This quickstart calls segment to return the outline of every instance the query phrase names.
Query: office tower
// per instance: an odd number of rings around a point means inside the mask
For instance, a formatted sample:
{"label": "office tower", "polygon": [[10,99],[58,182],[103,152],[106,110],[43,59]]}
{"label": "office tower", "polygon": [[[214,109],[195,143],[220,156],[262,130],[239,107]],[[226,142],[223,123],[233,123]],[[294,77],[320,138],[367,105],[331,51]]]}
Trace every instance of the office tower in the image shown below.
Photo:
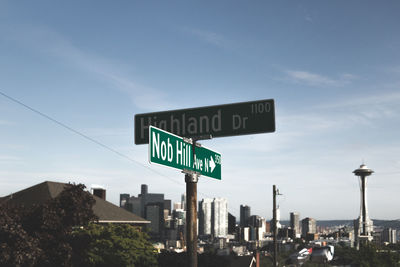
{"label": "office tower", "polygon": [[302,220],[302,236],[304,236],[304,238],[307,234],[311,234],[316,233],[316,220],[312,218],[307,217]]}
{"label": "office tower", "polygon": [[126,209],[139,216],[140,216],[144,217],[144,213],[142,213],[142,209],[141,207],[142,201],[141,197],[137,197],[133,196],[129,198],[127,203],[126,204]]}
{"label": "office tower", "polygon": [[164,209],[167,210],[168,210],[168,215],[172,214],[171,213],[171,200],[165,199],[164,200]]}
{"label": "office tower", "polygon": [[142,184],[141,187],[141,193],[142,195],[147,194],[148,194],[148,185],[144,184]]}
{"label": "office tower", "polygon": [[241,238],[240,236],[241,241],[249,241],[250,239],[250,228],[248,227],[244,227],[242,228],[241,229]]}
{"label": "office tower", "polygon": [[207,198],[200,201],[199,206],[199,235],[211,235],[215,237],[226,237],[228,233],[228,217],[227,200],[222,198],[217,198],[211,199]]}
{"label": "office tower", "polygon": [[176,219],[181,220],[184,224],[185,220],[185,211],[182,209],[177,209],[173,211],[173,218]]}
{"label": "office tower", "polygon": [[164,194],[162,194],[148,193],[148,187],[146,184],[142,184],[141,187],[141,193],[138,197],[140,198],[141,208],[141,216],[147,219],[145,213],[145,206],[151,203],[162,203],[162,211],[163,213],[164,205]]}
{"label": "office tower", "polygon": [[182,207],[181,202],[174,202],[173,206],[173,210],[182,209]]}
{"label": "office tower", "polygon": [[214,237],[226,237],[228,233],[228,213],[227,200],[223,198],[214,198],[213,202],[212,203],[212,225],[213,233]]}
{"label": "office tower", "polygon": [[389,228],[385,228],[382,233],[382,241],[385,242],[392,244],[395,244],[397,242],[396,229]]}
{"label": "office tower", "polygon": [[263,218],[257,215],[253,215],[249,217],[248,221],[248,225],[250,229],[250,240],[260,240],[262,237],[265,231],[265,227],[263,230]]}
{"label": "office tower", "polygon": [[240,205],[240,226],[242,227],[246,227],[248,224],[248,220],[250,216],[250,207],[246,205]]}
{"label": "office tower", "polygon": [[187,210],[186,207],[187,209],[186,205],[187,201],[186,200],[186,193],[185,193],[181,195],[181,201],[182,209],[186,211]]}
{"label": "office tower", "polygon": [[232,215],[232,214],[228,212],[228,233],[230,234],[234,234],[236,231],[236,217]]}
{"label": "office tower", "polygon": [[213,200],[209,198],[206,198],[199,202],[199,225],[198,223],[199,229],[199,235],[211,235],[212,233],[212,222],[211,224],[212,218],[212,204]]}
{"label": "office tower", "polygon": [[128,201],[130,197],[130,194],[126,194],[127,193],[123,194],[120,194],[120,207],[125,208]]}
{"label": "office tower", "polygon": [[280,210],[279,205],[276,209],[276,223],[277,229],[283,228],[282,227],[282,225],[280,223],[280,218],[281,218],[280,214]]}
{"label": "office tower", "polygon": [[152,233],[152,235],[160,235],[162,226],[160,222],[162,218],[161,213],[161,209],[160,205],[154,204],[150,204],[146,205],[146,219],[150,220],[151,222],[149,228],[150,226],[150,233]]}
{"label": "office tower", "polygon": [[267,233],[271,233],[271,223],[269,222],[265,222],[265,232]]}
{"label": "office tower", "polygon": [[256,215],[253,215],[249,217],[248,221],[248,225],[252,227],[256,227],[257,228],[262,227],[262,218],[260,216]]}
{"label": "office tower", "polygon": [[120,194],[120,202],[121,208],[124,204],[124,208],[152,222],[149,226],[152,238],[158,239],[162,239],[164,235],[164,230],[165,220],[168,220],[171,213],[171,200],[164,199],[164,194],[156,194],[148,192],[148,186],[145,184],[141,184],[141,193],[137,197],[126,194]]}
{"label": "office tower", "polygon": [[293,228],[293,237],[291,238],[295,238],[302,233],[300,231],[300,226],[299,213],[295,212],[291,212],[290,215],[290,226],[292,230]]}
{"label": "office tower", "polygon": [[360,242],[365,242],[373,240],[372,234],[373,228],[373,223],[368,214],[367,201],[367,176],[370,176],[374,171],[368,168],[366,165],[362,164],[359,168],[353,171],[354,174],[359,177],[360,183],[360,215],[358,219],[354,220],[354,224],[355,240],[357,248],[358,248]]}

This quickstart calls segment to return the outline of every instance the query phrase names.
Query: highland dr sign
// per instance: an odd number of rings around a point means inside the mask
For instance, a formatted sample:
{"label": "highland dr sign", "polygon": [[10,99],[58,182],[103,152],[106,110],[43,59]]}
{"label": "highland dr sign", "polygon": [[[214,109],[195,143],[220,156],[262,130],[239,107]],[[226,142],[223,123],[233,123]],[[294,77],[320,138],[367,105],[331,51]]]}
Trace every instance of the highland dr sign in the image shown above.
{"label": "highland dr sign", "polygon": [[189,138],[204,135],[212,135],[212,137],[221,137],[271,132],[275,132],[275,111],[273,98],[267,100],[263,100],[230,104],[175,110],[151,113],[139,114],[135,115],[135,144],[145,144],[149,143],[149,128],[151,125],[167,131],[177,135]]}
{"label": "highland dr sign", "polygon": [[221,180],[221,154],[204,147],[205,146],[195,146],[194,155],[193,152],[193,146],[190,142],[185,142],[184,138],[178,136],[152,126],[150,126],[149,137],[149,159],[150,163],[154,163],[185,171],[192,171],[202,175]]}

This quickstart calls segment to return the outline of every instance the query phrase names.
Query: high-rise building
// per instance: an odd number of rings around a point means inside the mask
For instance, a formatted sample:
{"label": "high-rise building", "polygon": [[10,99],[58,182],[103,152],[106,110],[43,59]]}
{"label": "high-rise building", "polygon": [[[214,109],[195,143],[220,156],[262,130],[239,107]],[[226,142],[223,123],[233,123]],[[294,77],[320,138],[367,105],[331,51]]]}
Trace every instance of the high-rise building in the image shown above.
{"label": "high-rise building", "polygon": [[141,187],[141,193],[142,195],[147,194],[148,194],[148,185],[144,184],[142,184]]}
{"label": "high-rise building", "polygon": [[212,222],[213,236],[216,237],[226,237],[228,233],[228,211],[227,200],[223,198],[214,198],[213,202],[212,203]]}
{"label": "high-rise building", "polygon": [[199,235],[211,235],[215,237],[226,237],[228,233],[228,217],[227,200],[223,198],[216,198],[212,199],[206,198],[199,202]]}
{"label": "high-rise building", "polygon": [[142,213],[142,199],[141,197],[137,197],[133,196],[129,198],[127,203],[126,205],[126,209],[132,212],[137,215],[142,216],[143,213],[143,218],[144,216],[144,212]]}
{"label": "high-rise building", "polygon": [[265,224],[264,228],[265,227],[264,231],[267,233],[270,233],[271,231],[271,223],[266,221]]}
{"label": "high-rise building", "polygon": [[130,197],[130,194],[126,194],[126,193],[124,194],[120,194],[120,206],[121,208],[125,208],[128,201]]}
{"label": "high-rise building", "polygon": [[185,193],[181,195],[181,201],[182,209],[186,211],[187,209],[186,203],[187,203],[186,199],[186,195]]}
{"label": "high-rise building", "polygon": [[173,210],[182,209],[182,207],[181,202],[174,202],[173,205]]}
{"label": "high-rise building", "polygon": [[250,216],[248,220],[248,224],[249,226],[257,228],[262,227],[262,218],[260,216],[256,215],[251,215],[253,216]]}
{"label": "high-rise building", "polygon": [[370,169],[363,163],[359,168],[353,171],[354,174],[359,177],[360,183],[360,216],[354,222],[355,242],[358,249],[360,242],[364,242],[371,241],[373,238],[372,231],[373,233],[373,221],[369,217],[368,213],[367,200],[367,177],[371,175],[374,171]]}
{"label": "high-rise building", "polygon": [[145,184],[141,184],[141,193],[137,197],[126,194],[120,194],[120,206],[124,205],[125,209],[126,209],[138,215],[151,221],[150,228],[150,233],[154,239],[163,239],[164,232],[165,219],[168,219],[169,215],[171,211],[171,201],[164,199],[164,194],[156,194],[148,192],[148,186]]}
{"label": "high-rise building", "polygon": [[312,218],[307,217],[302,220],[302,236],[306,237],[307,234],[312,234],[316,233],[316,220]]}
{"label": "high-rise building", "polygon": [[164,210],[168,210],[168,215],[172,214],[171,213],[171,200],[165,199],[164,200]]}
{"label": "high-rise building", "polygon": [[248,226],[248,220],[250,216],[251,212],[250,207],[246,205],[240,205],[240,225],[241,227],[245,227]]}
{"label": "high-rise building", "polygon": [[148,186],[144,184],[142,184],[141,187],[141,194],[139,194],[141,205],[141,216],[147,219],[145,216],[145,208],[148,204],[153,203],[151,204],[158,203],[162,203],[162,211],[163,213],[164,205],[164,194],[148,193]]}
{"label": "high-rise building", "polygon": [[277,206],[276,211],[276,225],[277,229],[278,229],[282,228],[282,225],[280,223],[281,216],[280,215],[280,210],[279,206]]}
{"label": "high-rise building", "polygon": [[386,242],[388,243],[395,244],[397,241],[396,229],[389,228],[385,228],[382,232],[382,242]]}
{"label": "high-rise building", "polygon": [[292,230],[293,228],[293,237],[291,238],[295,238],[299,235],[301,235],[300,228],[300,217],[299,213],[295,212],[291,212],[290,215],[290,226]]}
{"label": "high-rise building", "polygon": [[199,235],[211,235],[212,233],[212,204],[213,200],[209,198],[205,198],[199,202]]}
{"label": "high-rise building", "polygon": [[232,215],[232,214],[228,212],[228,233],[230,234],[234,234],[236,230],[236,217]]}
{"label": "high-rise building", "polygon": [[161,221],[160,212],[160,206],[158,205],[154,205],[150,204],[146,206],[146,218],[151,221],[149,228],[151,234],[159,234],[161,229],[160,228],[160,224],[159,222]]}

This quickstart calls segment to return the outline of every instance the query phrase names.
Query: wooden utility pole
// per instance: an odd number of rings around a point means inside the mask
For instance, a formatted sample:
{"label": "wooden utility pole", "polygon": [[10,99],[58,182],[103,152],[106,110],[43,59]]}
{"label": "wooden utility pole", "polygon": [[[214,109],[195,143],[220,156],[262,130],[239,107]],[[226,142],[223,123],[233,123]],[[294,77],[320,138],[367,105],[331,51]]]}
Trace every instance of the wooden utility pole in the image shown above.
{"label": "wooden utility pole", "polygon": [[186,189],[187,205],[186,218],[187,245],[188,265],[190,267],[198,267],[197,254],[197,187],[198,175],[194,173],[185,175]]}
{"label": "wooden utility pole", "polygon": [[[197,250],[197,244],[198,240],[197,229],[197,184],[200,174],[191,170],[190,172],[185,172],[186,192],[187,209],[186,214],[186,231],[187,235],[186,241],[187,245],[188,267],[198,267]],[[197,140],[203,140],[210,139],[213,137],[210,135],[204,135],[194,138],[185,140],[192,143],[192,147],[193,163],[195,162],[195,152],[196,146],[201,146],[201,144],[197,143]]]}
{"label": "wooden utility pole", "polygon": [[277,241],[277,221],[276,202],[276,196],[277,194],[276,185],[273,185],[273,242],[274,248],[273,261],[274,267],[278,266],[277,263],[278,252]]}

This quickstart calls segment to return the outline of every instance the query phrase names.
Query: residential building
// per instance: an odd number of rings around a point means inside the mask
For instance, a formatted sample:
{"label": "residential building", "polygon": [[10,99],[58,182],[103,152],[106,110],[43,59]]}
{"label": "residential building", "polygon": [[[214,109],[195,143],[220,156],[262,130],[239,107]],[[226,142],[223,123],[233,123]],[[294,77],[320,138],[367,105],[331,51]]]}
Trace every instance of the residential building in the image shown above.
{"label": "residential building", "polygon": [[[36,204],[39,205],[44,203],[49,200],[57,197],[64,189],[68,184],[56,182],[47,181],[35,185],[17,192],[5,197],[0,198],[0,203],[8,203],[12,205],[22,205],[29,207]],[[128,224],[138,226],[145,226],[151,223],[147,220],[113,204],[100,197],[93,195],[95,202],[92,208],[94,213],[98,218],[98,223],[109,223]],[[105,197],[105,192],[101,195]]]}

